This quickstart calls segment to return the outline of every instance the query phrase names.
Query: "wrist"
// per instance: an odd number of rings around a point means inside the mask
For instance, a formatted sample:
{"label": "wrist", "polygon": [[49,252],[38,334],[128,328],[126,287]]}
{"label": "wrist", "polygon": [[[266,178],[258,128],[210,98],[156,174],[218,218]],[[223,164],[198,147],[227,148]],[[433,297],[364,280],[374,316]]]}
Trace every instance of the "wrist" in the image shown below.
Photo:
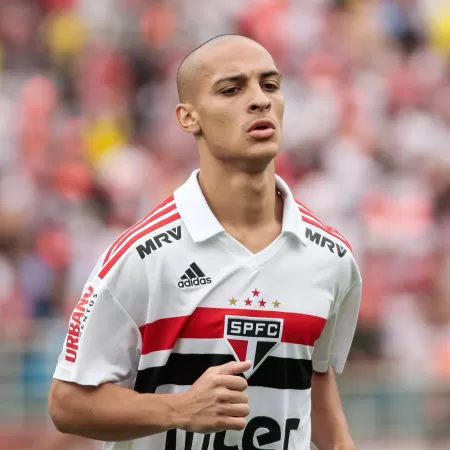
{"label": "wrist", "polygon": [[142,413],[140,415],[143,421],[143,426],[149,431],[149,435],[152,434],[164,432],[173,429],[178,428],[182,429],[184,423],[183,410],[181,394],[139,394],[138,399]]}
{"label": "wrist", "polygon": [[334,445],[332,449],[333,450],[357,450],[356,446],[352,440],[351,439],[347,439],[347,440]]}
{"label": "wrist", "polygon": [[184,406],[184,397],[182,393],[175,393],[171,394],[164,394],[168,411],[167,414],[167,429],[186,429],[187,425],[187,420],[186,415],[182,412],[185,410]]}

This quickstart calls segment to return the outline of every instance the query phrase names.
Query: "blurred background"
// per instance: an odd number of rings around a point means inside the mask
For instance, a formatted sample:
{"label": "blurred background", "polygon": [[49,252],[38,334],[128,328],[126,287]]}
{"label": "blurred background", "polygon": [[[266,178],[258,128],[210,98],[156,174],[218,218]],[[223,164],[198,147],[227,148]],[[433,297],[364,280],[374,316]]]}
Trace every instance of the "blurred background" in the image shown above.
{"label": "blurred background", "polygon": [[98,257],[123,230],[131,225],[181,185],[198,163],[194,140],[180,131],[174,116],[176,97],[175,74],[182,56],[204,41],[222,33],[240,33],[256,39],[272,53],[284,76],[286,107],[283,152],[277,160],[277,171],[291,186],[297,198],[311,208],[323,222],[340,230],[351,242],[365,282],[359,323],[348,365],[339,380],[346,413],[359,449],[450,449],[450,0],[1,0],[0,5],[0,449],[94,449],[90,442],[55,435],[46,412],[47,391],[65,333],[67,320]]}

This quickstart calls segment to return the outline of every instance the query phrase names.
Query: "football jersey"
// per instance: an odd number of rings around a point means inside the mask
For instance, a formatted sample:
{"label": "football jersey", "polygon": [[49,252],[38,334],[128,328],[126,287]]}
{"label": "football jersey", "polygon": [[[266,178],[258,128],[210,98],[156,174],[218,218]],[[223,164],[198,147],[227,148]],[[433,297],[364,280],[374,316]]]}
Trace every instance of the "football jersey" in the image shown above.
{"label": "football jersey", "polygon": [[98,385],[109,382],[144,393],[176,393],[185,391],[210,367],[232,361],[252,360],[252,367],[245,373],[250,412],[245,430],[200,434],[177,429],[127,442],[104,443],[105,450],[252,450],[256,449],[305,450],[310,448],[311,382],[313,371],[324,372],[332,365],[339,374],[343,369],[356,327],[361,291],[361,277],[348,243],[335,229],[323,225],[309,209],[297,202],[283,180],[277,176],[276,187],[284,202],[281,234],[263,250],[254,254],[225,231],[208,206],[198,182],[198,169],[174,194],[138,223],[120,235],[101,257],[86,284],[82,297],[71,315],[67,337],[54,374],[54,378],[83,385]]}

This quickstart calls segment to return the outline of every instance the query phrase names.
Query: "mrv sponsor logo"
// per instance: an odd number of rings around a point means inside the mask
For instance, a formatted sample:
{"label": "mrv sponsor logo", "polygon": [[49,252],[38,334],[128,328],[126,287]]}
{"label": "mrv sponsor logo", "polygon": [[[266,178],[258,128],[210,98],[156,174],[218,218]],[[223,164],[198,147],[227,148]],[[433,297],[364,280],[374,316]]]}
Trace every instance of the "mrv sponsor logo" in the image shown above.
{"label": "mrv sponsor logo", "polygon": [[345,247],[338,244],[334,242],[330,239],[324,236],[317,232],[313,232],[310,228],[306,228],[306,238],[310,239],[310,241],[316,243],[314,244],[319,245],[322,247],[326,246],[331,253],[336,254],[341,258],[347,253],[347,249]]}
{"label": "mrv sponsor logo", "polygon": [[156,251],[163,246],[164,243],[169,244],[173,242],[181,239],[181,226],[177,226],[177,227],[170,229],[166,232],[161,233],[157,235],[150,239],[146,240],[145,245],[137,245],[136,249],[141,259],[143,259],[147,256],[151,254],[152,252]]}

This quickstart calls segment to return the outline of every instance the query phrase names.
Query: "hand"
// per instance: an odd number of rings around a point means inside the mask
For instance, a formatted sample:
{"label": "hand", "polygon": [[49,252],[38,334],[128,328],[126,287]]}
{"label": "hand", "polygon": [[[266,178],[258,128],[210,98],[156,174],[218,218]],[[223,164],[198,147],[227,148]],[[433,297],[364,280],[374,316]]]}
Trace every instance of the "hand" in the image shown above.
{"label": "hand", "polygon": [[201,433],[216,432],[226,430],[243,430],[246,425],[245,417],[249,415],[248,395],[244,392],[248,385],[246,379],[235,375],[245,372],[251,367],[251,361],[239,362],[233,362],[209,368],[187,391],[179,395],[179,400],[177,409],[180,419],[180,428],[189,431]]}

